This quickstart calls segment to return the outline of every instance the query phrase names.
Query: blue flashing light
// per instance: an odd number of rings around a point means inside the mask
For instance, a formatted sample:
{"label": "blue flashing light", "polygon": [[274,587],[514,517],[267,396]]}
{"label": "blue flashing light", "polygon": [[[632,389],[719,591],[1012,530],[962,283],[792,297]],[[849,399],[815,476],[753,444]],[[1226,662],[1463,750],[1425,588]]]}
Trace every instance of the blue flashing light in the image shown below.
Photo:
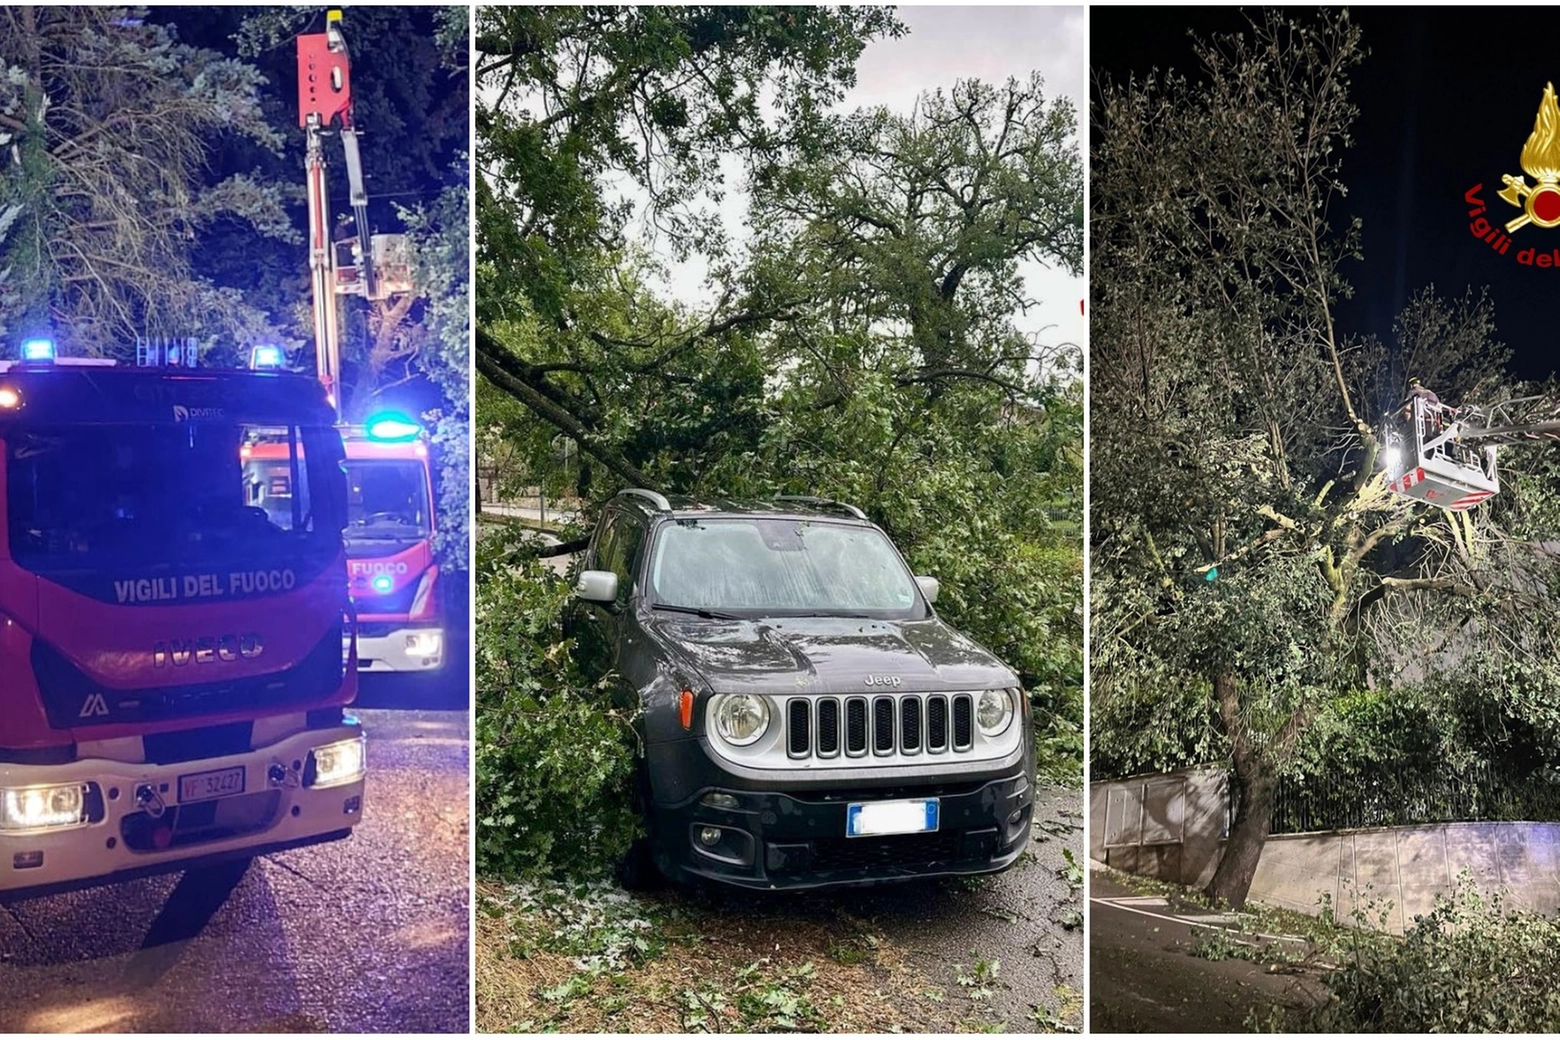
{"label": "blue flashing light", "polygon": [[369,417],[364,424],[366,435],[370,440],[384,442],[403,442],[415,440],[422,432],[421,425],[403,414],[394,412],[382,412]]}
{"label": "blue flashing light", "polygon": [[391,592],[394,584],[393,578],[387,574],[381,574],[375,576],[372,580],[372,586],[375,592],[383,595]]}
{"label": "blue flashing light", "polygon": [[21,344],[20,353],[21,359],[25,361],[52,361],[55,357],[55,345],[52,340],[44,338],[36,338],[25,341]]}
{"label": "blue flashing light", "polygon": [[251,351],[250,364],[251,369],[276,369],[284,367],[286,363],[286,355],[282,348],[276,345],[263,344],[253,346]]}

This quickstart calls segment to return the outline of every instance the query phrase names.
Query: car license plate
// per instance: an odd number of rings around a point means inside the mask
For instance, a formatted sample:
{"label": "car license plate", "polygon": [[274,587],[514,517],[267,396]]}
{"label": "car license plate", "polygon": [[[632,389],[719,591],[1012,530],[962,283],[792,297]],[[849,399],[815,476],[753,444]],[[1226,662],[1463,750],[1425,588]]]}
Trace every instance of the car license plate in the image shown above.
{"label": "car license plate", "polygon": [[245,786],[245,767],[239,766],[213,771],[187,775],[179,777],[179,803],[185,803],[206,800],[243,793]]}
{"label": "car license plate", "polygon": [[862,803],[849,803],[847,809],[847,837],[854,837],[935,832],[939,826],[939,799],[926,799]]}

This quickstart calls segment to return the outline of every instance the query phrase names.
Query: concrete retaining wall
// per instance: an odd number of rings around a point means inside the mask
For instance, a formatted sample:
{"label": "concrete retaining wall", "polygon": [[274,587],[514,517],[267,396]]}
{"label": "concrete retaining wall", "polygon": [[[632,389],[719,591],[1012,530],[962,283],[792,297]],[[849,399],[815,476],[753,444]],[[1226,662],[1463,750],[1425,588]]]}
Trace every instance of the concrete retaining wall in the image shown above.
{"label": "concrete retaining wall", "polygon": [[1266,843],[1249,897],[1266,904],[1315,914],[1323,894],[1330,897],[1340,920],[1348,920],[1357,907],[1365,909],[1368,923],[1397,933],[1433,908],[1435,895],[1452,893],[1460,873],[1466,869],[1482,892],[1504,891],[1507,907],[1553,914],[1560,910],[1560,823],[1504,822],[1496,823],[1461,823],[1270,837]]}
{"label": "concrete retaining wall", "polygon": [[[1315,914],[1325,894],[1340,920],[1351,920],[1355,908],[1364,908],[1369,924],[1397,932],[1433,907],[1435,895],[1453,892],[1460,872],[1466,869],[1483,892],[1504,891],[1508,907],[1550,914],[1560,912],[1560,822],[1451,823],[1269,837],[1253,880],[1249,898],[1266,904]],[[1220,769],[1200,769],[1090,785],[1090,856],[1120,870],[1197,887],[1207,884],[1217,865],[1232,812],[1226,775]]]}

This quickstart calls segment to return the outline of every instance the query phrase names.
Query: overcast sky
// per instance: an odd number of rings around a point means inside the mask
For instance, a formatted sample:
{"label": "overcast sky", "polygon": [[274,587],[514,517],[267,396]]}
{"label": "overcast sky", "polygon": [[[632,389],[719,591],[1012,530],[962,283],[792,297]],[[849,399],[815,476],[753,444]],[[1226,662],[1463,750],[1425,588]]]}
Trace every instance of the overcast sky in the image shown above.
{"label": "overcast sky", "polygon": [[[975,78],[999,84],[1014,76],[1022,80],[1037,69],[1044,75],[1047,96],[1071,98],[1079,120],[1078,142],[1085,142],[1086,99],[1088,67],[1087,18],[1084,7],[960,7],[900,6],[897,13],[910,32],[897,40],[883,39],[867,45],[857,65],[857,86],[845,96],[841,111],[879,105],[908,114],[920,93],[952,87],[957,80]],[[1086,280],[1033,262],[1020,267],[1029,297],[1041,302],[1017,322],[1025,332],[1040,332],[1043,343],[1069,342],[1085,347],[1086,322],[1080,311]],[[710,303],[710,296],[703,286],[705,268],[697,262],[678,265],[663,249],[654,250],[670,270],[667,289],[688,304]],[[738,245],[745,239],[746,194],[733,189],[719,207],[729,234]]]}

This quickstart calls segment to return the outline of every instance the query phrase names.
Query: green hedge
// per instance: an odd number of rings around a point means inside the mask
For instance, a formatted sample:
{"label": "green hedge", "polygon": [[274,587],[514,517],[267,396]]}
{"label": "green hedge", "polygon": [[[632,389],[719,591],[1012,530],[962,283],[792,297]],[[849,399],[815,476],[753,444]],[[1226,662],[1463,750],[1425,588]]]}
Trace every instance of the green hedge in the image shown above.
{"label": "green hedge", "polygon": [[603,873],[626,851],[638,828],[628,800],[636,746],[631,719],[611,706],[602,686],[591,686],[575,669],[572,641],[562,633],[562,612],[571,594],[568,582],[543,563],[516,554],[524,549],[511,534],[490,535],[479,548],[475,637],[477,704],[474,748],[477,813],[477,866],[483,876],[592,875]]}

